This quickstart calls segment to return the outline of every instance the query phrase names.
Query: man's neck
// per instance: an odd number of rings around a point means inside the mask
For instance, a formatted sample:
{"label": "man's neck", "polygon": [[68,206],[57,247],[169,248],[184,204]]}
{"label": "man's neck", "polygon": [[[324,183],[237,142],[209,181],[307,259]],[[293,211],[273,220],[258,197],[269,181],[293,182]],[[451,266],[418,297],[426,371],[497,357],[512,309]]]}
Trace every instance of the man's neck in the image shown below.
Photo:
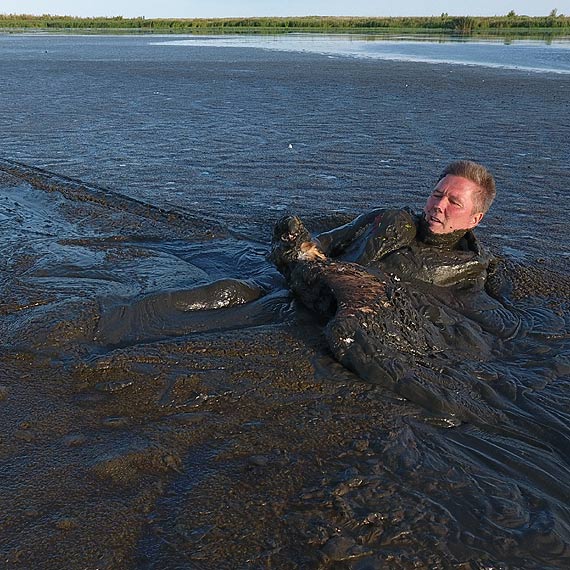
{"label": "man's neck", "polygon": [[455,231],[442,234],[437,234],[431,231],[423,215],[420,218],[418,228],[418,240],[427,245],[437,247],[442,249],[451,250],[456,249],[460,241],[469,230],[465,229]]}

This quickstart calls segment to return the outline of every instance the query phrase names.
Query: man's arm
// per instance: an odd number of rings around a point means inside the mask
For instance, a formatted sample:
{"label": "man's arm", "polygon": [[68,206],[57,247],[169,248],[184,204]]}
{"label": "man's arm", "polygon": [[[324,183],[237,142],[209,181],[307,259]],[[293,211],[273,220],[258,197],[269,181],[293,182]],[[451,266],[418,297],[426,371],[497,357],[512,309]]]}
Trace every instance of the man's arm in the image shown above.
{"label": "man's arm", "polygon": [[318,244],[323,252],[328,256],[335,257],[339,255],[361,235],[366,229],[384,210],[380,209],[376,209],[369,212],[362,214],[347,224],[320,234],[316,237]]}

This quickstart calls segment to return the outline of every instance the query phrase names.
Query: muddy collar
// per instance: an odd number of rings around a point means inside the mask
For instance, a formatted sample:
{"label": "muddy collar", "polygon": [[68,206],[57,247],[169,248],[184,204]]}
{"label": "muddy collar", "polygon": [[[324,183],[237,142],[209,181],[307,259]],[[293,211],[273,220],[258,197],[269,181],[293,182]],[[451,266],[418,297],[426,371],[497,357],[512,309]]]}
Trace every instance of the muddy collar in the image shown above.
{"label": "muddy collar", "polygon": [[431,231],[423,215],[419,215],[418,230],[417,236],[419,241],[427,245],[447,250],[451,250],[458,249],[459,243],[462,240],[469,230],[464,229],[442,234],[436,234]]}

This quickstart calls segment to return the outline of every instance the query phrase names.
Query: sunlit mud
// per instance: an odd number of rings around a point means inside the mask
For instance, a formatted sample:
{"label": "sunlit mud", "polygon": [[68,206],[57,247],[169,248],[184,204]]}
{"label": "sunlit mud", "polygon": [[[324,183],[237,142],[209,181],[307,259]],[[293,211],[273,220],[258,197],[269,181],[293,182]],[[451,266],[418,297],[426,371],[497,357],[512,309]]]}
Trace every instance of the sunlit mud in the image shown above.
{"label": "sunlit mud", "polygon": [[[570,565],[569,397],[567,387],[570,373],[569,314],[570,287],[567,275],[506,259],[514,284],[509,308],[519,326],[505,335],[485,329],[468,313],[452,307],[428,287],[416,292],[350,264],[315,263],[300,268],[300,280],[287,283],[266,258],[271,235],[259,235],[256,241],[240,238],[215,221],[154,207],[84,183],[5,161],[1,165],[2,272],[0,405],[2,409],[2,558],[5,568],[322,568],[563,569]],[[315,219],[315,226],[331,227],[341,219]]]}

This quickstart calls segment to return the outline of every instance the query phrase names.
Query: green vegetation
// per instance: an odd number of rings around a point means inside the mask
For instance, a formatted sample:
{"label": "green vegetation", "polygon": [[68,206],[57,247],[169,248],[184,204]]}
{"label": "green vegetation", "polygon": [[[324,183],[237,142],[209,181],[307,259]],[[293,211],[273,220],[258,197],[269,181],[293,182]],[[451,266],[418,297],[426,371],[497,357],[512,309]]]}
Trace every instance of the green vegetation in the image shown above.
{"label": "green vegetation", "polygon": [[516,14],[512,10],[505,16],[482,17],[460,16],[451,16],[446,13],[436,17],[399,17],[395,18],[365,17],[319,17],[249,18],[213,19],[156,19],[112,17],[79,18],[66,16],[0,15],[0,29],[9,30],[72,30],[167,32],[180,33],[259,31],[271,32],[300,31],[413,31],[451,32],[456,33],[503,33],[508,31],[523,32],[541,31],[551,33],[570,32],[570,17],[559,14],[555,8],[547,17],[532,17]]}

